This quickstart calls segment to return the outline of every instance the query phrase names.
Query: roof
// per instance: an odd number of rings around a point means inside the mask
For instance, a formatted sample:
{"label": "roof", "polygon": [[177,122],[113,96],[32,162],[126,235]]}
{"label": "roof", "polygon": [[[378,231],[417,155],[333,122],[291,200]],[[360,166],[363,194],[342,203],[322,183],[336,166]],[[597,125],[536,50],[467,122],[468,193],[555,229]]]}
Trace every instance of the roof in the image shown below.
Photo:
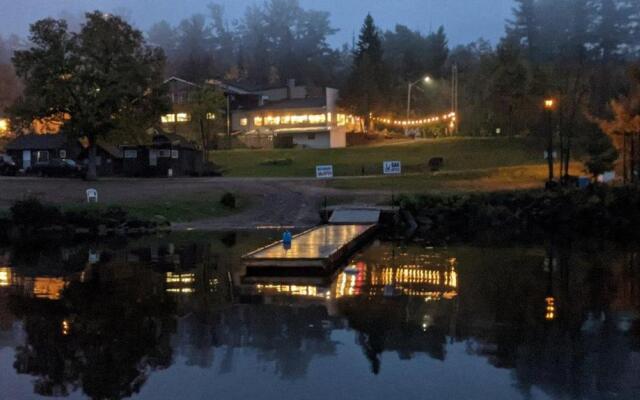
{"label": "roof", "polygon": [[265,105],[258,107],[252,110],[277,110],[292,109],[315,108],[322,108],[327,106],[326,98],[322,97],[314,97],[316,98],[294,99],[290,99],[274,102],[265,103]]}
{"label": "roof", "polygon": [[121,149],[117,146],[110,143],[105,142],[101,141],[97,141],[97,146],[110,155],[115,158],[123,158],[123,153]]}
{"label": "roof", "polygon": [[6,145],[6,150],[20,150],[33,149],[46,150],[63,148],[67,144],[65,135],[59,134],[48,134],[44,135],[30,134],[25,135],[20,135]]}
{"label": "roof", "polygon": [[199,88],[200,86],[192,82],[173,76],[164,81],[163,84],[166,84],[170,82],[176,82]]}

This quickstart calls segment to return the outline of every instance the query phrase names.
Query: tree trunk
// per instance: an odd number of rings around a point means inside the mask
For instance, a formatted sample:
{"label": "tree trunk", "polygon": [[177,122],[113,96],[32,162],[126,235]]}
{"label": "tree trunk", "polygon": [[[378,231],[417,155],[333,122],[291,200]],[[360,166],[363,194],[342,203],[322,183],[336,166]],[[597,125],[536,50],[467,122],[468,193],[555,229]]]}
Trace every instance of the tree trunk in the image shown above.
{"label": "tree trunk", "polygon": [[569,176],[570,160],[571,157],[572,135],[573,134],[572,129],[569,129],[567,133],[567,137],[566,139],[567,143],[566,147],[564,165],[564,176],[566,181],[568,181]]}
{"label": "tree trunk", "polygon": [[631,135],[630,138],[631,142],[630,145],[630,168],[631,182],[634,183],[636,182],[636,158],[635,139],[634,135]]}
{"label": "tree trunk", "polygon": [[622,155],[623,171],[623,181],[626,185],[628,182],[628,175],[627,154],[627,134],[623,133]]}
{"label": "tree trunk", "polygon": [[97,180],[96,157],[97,150],[95,138],[89,138],[88,157],[88,168],[86,174],[86,180],[93,181]]}
{"label": "tree trunk", "polygon": [[199,122],[201,136],[203,156],[203,162],[207,163],[208,159],[208,140],[207,135],[205,129],[204,122],[201,118]]}

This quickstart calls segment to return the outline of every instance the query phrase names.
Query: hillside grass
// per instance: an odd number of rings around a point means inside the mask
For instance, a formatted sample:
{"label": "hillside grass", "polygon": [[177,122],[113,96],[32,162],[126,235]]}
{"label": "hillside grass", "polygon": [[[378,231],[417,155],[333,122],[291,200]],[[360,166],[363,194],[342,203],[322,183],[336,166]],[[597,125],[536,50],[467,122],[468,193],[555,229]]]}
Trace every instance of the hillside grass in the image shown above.
{"label": "hillside grass", "polygon": [[[403,163],[403,173],[428,173],[427,163],[431,157],[443,157],[445,161],[444,172],[483,170],[495,168],[543,164],[543,147],[532,139],[524,138],[443,138],[416,141],[408,143],[386,144],[322,150],[306,149],[239,150],[213,151],[210,159],[223,168],[225,176],[238,177],[315,177],[315,165],[330,164],[334,166],[334,176],[361,176],[364,168],[364,175],[382,175],[382,161],[399,160]],[[411,178],[396,178],[402,180]]]}
{"label": "hillside grass", "polygon": [[[347,190],[382,190],[400,193],[429,193],[438,192],[449,194],[464,192],[489,192],[530,189],[543,187],[548,175],[548,170],[545,164],[537,165],[523,165],[511,167],[504,167],[431,173],[410,174],[396,177],[373,177],[364,179],[352,178],[335,179],[327,183],[330,187]],[[572,163],[570,170],[571,175],[583,175],[583,166],[579,163]],[[556,174],[559,167],[556,163]]]}
{"label": "hillside grass", "polygon": [[173,196],[163,199],[156,199],[144,201],[137,200],[128,202],[118,202],[110,204],[106,203],[86,205],[71,205],[63,206],[63,210],[88,210],[105,209],[112,205],[117,206],[125,210],[131,216],[145,220],[151,220],[158,216],[164,217],[167,220],[174,223],[189,222],[193,221],[226,216],[242,212],[250,206],[250,201],[247,196],[238,196],[236,193],[236,208],[230,208],[226,207],[220,203],[221,192],[214,195],[184,196]]}

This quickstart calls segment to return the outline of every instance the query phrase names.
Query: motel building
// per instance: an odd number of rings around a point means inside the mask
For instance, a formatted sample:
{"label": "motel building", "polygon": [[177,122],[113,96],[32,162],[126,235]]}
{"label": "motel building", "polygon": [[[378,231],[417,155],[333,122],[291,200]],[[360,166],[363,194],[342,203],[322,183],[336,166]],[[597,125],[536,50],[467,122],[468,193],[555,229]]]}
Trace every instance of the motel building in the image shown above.
{"label": "motel building", "polygon": [[[224,93],[230,113],[229,130],[232,135],[249,148],[305,148],[322,149],[347,147],[347,132],[360,131],[360,121],[356,118],[340,112],[337,106],[339,91],[330,87],[320,88],[297,85],[294,79],[289,80],[285,86],[258,88],[243,87],[236,83],[211,79],[204,84],[217,87]],[[166,83],[172,100],[172,112],[163,116],[161,120],[163,130],[181,135],[187,138],[197,140],[197,134],[194,129],[189,111],[190,96],[201,86],[172,76]]]}

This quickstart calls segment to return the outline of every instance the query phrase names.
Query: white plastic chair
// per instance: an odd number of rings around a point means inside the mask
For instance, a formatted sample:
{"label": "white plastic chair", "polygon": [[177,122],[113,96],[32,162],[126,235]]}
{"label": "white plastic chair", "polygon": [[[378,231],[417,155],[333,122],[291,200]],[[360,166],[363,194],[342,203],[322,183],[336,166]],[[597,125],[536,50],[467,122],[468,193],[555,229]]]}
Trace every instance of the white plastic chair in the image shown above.
{"label": "white plastic chair", "polygon": [[98,191],[95,189],[91,188],[86,190],[87,202],[89,203],[93,202],[98,203]]}

